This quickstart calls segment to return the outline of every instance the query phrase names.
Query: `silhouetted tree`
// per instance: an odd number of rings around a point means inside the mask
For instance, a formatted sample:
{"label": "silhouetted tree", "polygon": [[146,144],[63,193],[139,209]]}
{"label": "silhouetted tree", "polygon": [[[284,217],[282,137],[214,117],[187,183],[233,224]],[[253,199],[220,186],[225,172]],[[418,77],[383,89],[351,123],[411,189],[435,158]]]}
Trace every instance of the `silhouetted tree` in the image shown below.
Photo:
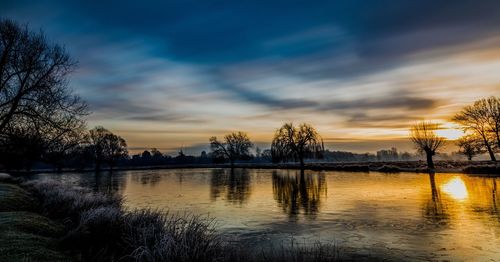
{"label": "silhouetted tree", "polygon": [[73,95],[71,90],[67,86],[67,76],[75,64],[61,46],[49,44],[42,32],[29,31],[26,26],[22,26],[10,20],[0,20],[0,134],[5,135],[11,129],[16,129],[14,126],[35,122],[49,126],[54,129],[65,129],[86,114],[86,106],[78,96]]}
{"label": "silhouetted tree", "polygon": [[500,97],[496,97],[492,96],[485,100],[488,108],[488,112],[489,116],[488,121],[488,125],[490,126],[490,130],[493,135],[496,139],[496,145],[498,150],[500,150]]}
{"label": "silhouetted tree", "polygon": [[427,164],[429,169],[434,169],[433,156],[436,154],[437,150],[444,146],[444,138],[438,136],[435,131],[438,129],[438,125],[433,123],[427,122],[424,121],[416,124],[411,127],[410,133],[410,137],[419,152],[426,154]]}
{"label": "silhouetted tree", "polygon": [[[87,114],[86,105],[79,97],[74,95],[67,85],[67,77],[75,64],[63,48],[58,45],[49,44],[42,32],[34,32],[10,20],[0,20],[0,146],[1,162],[7,162],[9,158],[14,157],[18,158],[21,165],[29,169],[33,162],[43,160],[56,165],[61,165],[62,155],[66,154],[77,144],[75,138],[80,136],[85,123],[81,118]],[[11,163],[6,163],[7,167]]]}
{"label": "silhouetted tree", "polygon": [[106,129],[100,126],[99,126],[89,131],[88,139],[89,145],[89,150],[91,151],[93,158],[95,162],[95,170],[98,171],[100,170],[102,163],[107,163],[112,170],[118,160],[127,156],[128,156],[127,146],[125,140],[119,136],[115,135]]}
{"label": "silhouetted tree", "polygon": [[212,152],[214,157],[217,158],[222,157],[228,159],[233,167],[235,161],[250,156],[249,151],[250,148],[253,147],[253,143],[250,140],[247,134],[243,132],[234,132],[224,136],[224,141],[218,141],[215,136],[209,139]]}
{"label": "silhouetted tree", "polygon": [[24,170],[30,171],[34,163],[38,160],[40,160],[44,152],[44,143],[43,138],[40,132],[35,132],[22,126],[20,126],[15,128],[9,127],[9,132],[4,134],[4,139],[0,140],[0,160],[7,170]]}
{"label": "silhouetted tree", "polygon": [[482,142],[480,138],[474,135],[467,135],[462,137],[457,140],[457,144],[459,147],[459,153],[460,153],[466,156],[469,161],[476,155],[484,153],[483,146]]}
{"label": "silhouetted tree", "polygon": [[272,157],[274,162],[287,161],[292,159],[300,161],[301,168],[304,168],[304,158],[308,156],[319,156],[324,151],[324,147],[322,139],[315,129],[308,124],[304,123],[296,127],[291,123],[286,123],[276,131],[273,139],[271,149]]}
{"label": "silhouetted tree", "polygon": [[47,145],[48,145],[43,155],[43,160],[52,165],[60,172],[62,168],[72,156],[74,151],[77,150],[79,145],[84,142],[84,133],[79,129],[74,130],[68,130],[68,132],[52,139]]}
{"label": "silhouetted tree", "polygon": [[266,149],[262,151],[261,155],[261,159],[263,159],[263,160],[271,162],[273,160],[272,158],[272,154],[271,149]]}
{"label": "silhouetted tree", "polygon": [[150,160],[152,156],[150,152],[147,150],[145,150],[141,155],[142,159],[147,160],[145,161],[149,161]]}
{"label": "silhouetted tree", "polygon": [[463,126],[464,131],[473,131],[475,135],[481,138],[482,142],[486,149],[492,161],[496,161],[493,145],[496,138],[497,144],[500,148],[500,139],[499,135],[500,123],[500,99],[495,97],[491,97],[487,99],[482,99],[474,102],[474,104],[470,106],[466,106],[460,113],[456,114],[453,120],[457,122]]}
{"label": "silhouetted tree", "polygon": [[156,148],[152,148],[151,150],[151,154],[153,158],[162,158],[163,156],[163,154]]}
{"label": "silhouetted tree", "polygon": [[110,168],[111,169],[115,166],[118,160],[125,158],[127,158],[128,154],[127,146],[126,141],[121,137],[110,133],[106,135],[105,139],[106,143],[105,150],[106,150],[105,155],[105,160]]}

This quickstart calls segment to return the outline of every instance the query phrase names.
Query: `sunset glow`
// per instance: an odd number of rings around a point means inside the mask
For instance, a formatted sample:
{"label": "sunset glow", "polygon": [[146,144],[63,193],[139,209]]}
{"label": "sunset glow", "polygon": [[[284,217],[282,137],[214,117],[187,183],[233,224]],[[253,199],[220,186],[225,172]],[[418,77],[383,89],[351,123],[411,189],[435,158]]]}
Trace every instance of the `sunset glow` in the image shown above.
{"label": "sunset glow", "polygon": [[459,138],[464,135],[464,134],[463,130],[459,129],[457,125],[446,123],[441,126],[441,129],[440,129],[436,131],[437,135],[443,137],[448,140],[455,140]]}
{"label": "sunset glow", "polygon": [[[392,9],[386,9],[384,4],[364,4],[370,6],[360,11],[355,3],[315,5],[292,3],[284,10],[279,4],[270,3],[260,6],[248,3],[248,8],[239,8],[236,3],[202,4],[194,9],[189,4],[155,3],[123,3],[118,6],[103,4],[97,9],[85,2],[37,3],[27,6],[20,3],[0,4],[1,14],[45,31],[49,36],[66,45],[79,66],[70,80],[71,85],[89,104],[93,114],[89,116],[89,126],[102,125],[127,139],[131,153],[154,147],[174,153],[181,147],[194,154],[207,149],[208,138],[239,130],[248,132],[250,139],[268,148],[274,131],[285,121],[310,122],[327,140],[327,148],[365,152],[396,146],[402,150],[413,151],[407,138],[409,126],[416,121],[428,119],[447,124],[458,110],[478,99],[499,93],[500,77],[499,44],[497,15],[492,13],[496,8],[475,7],[476,9],[446,6],[433,2],[421,3],[427,15],[421,20],[410,2],[390,2]],[[457,127],[446,127],[438,133],[450,141],[461,135]],[[414,20],[402,22],[397,17],[408,17]],[[355,139],[355,144],[336,142]],[[251,18],[254,13],[261,14],[256,21]],[[359,15],[345,17],[346,12]],[[131,12],[138,17],[130,19]],[[437,10],[447,10],[444,15]]]}

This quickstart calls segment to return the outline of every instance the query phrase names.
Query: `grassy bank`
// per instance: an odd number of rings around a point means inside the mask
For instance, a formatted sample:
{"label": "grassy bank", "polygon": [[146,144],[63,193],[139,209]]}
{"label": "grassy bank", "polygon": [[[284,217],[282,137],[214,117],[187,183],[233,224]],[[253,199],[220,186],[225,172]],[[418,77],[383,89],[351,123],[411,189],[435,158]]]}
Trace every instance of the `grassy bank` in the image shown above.
{"label": "grassy bank", "polygon": [[60,239],[64,234],[65,230],[62,224],[43,216],[38,213],[38,203],[34,197],[29,192],[18,185],[11,179],[4,175],[0,177],[0,247],[1,261],[48,261],[70,261],[73,259],[65,252],[59,248]]}
{"label": "grassy bank", "polygon": [[4,176],[0,181],[0,251],[2,255],[2,261],[340,261],[339,250],[335,245],[318,243],[311,246],[296,243],[258,250],[240,246],[236,243],[226,241],[224,236],[217,232],[215,221],[209,218],[185,214],[171,214],[157,210],[126,210],[120,197],[90,192],[86,190],[69,187],[55,181],[36,181],[23,183]]}

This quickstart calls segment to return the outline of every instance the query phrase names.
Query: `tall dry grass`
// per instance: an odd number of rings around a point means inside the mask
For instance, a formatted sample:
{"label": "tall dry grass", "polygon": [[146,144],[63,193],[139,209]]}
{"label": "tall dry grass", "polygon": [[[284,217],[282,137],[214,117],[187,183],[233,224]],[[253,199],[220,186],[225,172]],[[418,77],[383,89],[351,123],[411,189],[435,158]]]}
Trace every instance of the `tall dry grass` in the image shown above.
{"label": "tall dry grass", "polygon": [[118,196],[101,194],[82,189],[75,188],[55,181],[44,180],[29,182],[24,184],[40,202],[40,212],[51,218],[62,221],[66,228],[66,234],[61,240],[61,245],[66,249],[72,251],[79,260],[88,261],[177,261],[181,262],[188,261],[339,261],[339,255],[338,248],[334,245],[317,243],[313,245],[300,245],[296,242],[286,245],[258,250],[248,246],[242,247],[224,240],[223,235],[217,232],[215,219],[189,214],[170,213],[159,210],[148,209],[126,210],[123,205],[123,199]]}

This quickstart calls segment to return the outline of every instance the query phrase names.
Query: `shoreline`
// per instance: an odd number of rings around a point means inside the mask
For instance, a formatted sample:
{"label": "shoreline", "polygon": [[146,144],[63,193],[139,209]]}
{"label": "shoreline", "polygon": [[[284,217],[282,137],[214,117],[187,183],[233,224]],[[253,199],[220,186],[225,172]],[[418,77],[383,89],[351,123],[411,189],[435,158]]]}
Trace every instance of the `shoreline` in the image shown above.
{"label": "shoreline", "polygon": [[[337,171],[360,172],[373,172],[396,173],[402,172],[419,173],[430,173],[424,161],[382,161],[378,162],[324,162],[306,163],[303,170],[322,171]],[[458,173],[471,175],[500,176],[500,163],[491,161],[435,161],[436,168],[432,172],[439,173]],[[231,168],[230,164],[170,164],[165,165],[143,166],[119,166],[112,169],[102,169],[98,172],[123,171],[146,170],[177,169],[219,168]],[[291,169],[296,170],[301,169],[300,165],[296,163],[235,163],[233,168],[266,169]],[[92,172],[96,172],[93,168],[77,169],[66,168],[61,170],[47,169],[37,169],[29,171],[0,171],[16,175],[44,173]]]}

